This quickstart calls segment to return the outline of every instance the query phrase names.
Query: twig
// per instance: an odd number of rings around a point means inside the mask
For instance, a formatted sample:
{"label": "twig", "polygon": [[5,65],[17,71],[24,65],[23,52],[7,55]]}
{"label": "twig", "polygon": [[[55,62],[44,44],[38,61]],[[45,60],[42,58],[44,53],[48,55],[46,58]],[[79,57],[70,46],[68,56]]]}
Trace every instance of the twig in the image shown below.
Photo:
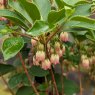
{"label": "twig", "polygon": [[25,63],[20,52],[19,51],[18,55],[22,64],[23,67],[29,81],[31,85],[31,86],[33,89],[36,95],[40,95],[39,94],[36,88],[32,82],[31,78],[25,65]]}
{"label": "twig", "polygon": [[79,81],[80,91],[80,95],[82,95],[82,81],[81,77],[80,66],[79,67]]}
{"label": "twig", "polygon": [[61,76],[62,88],[62,95],[64,95],[64,89],[63,78],[63,71],[64,73],[63,68],[63,64],[61,62]]}
{"label": "twig", "polygon": [[46,41],[46,45],[58,32],[64,27],[62,25],[56,28],[58,29],[50,35]]}
{"label": "twig", "polygon": [[50,71],[52,78],[52,82],[53,82],[56,94],[56,95],[60,95],[59,94],[56,83],[54,76],[52,69],[50,69]]}
{"label": "twig", "polygon": [[3,76],[1,76],[2,79],[5,84],[12,95],[16,95],[14,93],[9,87],[7,82]]}
{"label": "twig", "polygon": [[[52,77],[52,81],[55,89],[56,95],[60,95],[59,94],[56,83],[55,78],[53,73],[52,66],[50,70],[49,70]],[[50,59],[49,52],[48,54],[47,44],[45,44],[46,52],[48,58]]]}
{"label": "twig", "polygon": [[39,41],[37,39],[32,37],[32,36],[25,34],[17,32],[13,32],[13,34],[17,34],[28,38],[33,39],[37,41]]}

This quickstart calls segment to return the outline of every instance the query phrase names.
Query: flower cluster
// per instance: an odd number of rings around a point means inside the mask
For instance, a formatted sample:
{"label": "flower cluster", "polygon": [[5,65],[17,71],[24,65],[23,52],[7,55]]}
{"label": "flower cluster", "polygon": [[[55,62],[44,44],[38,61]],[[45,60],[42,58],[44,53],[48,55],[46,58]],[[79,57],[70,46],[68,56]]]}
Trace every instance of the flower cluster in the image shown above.
{"label": "flower cluster", "polygon": [[82,55],[81,58],[82,65],[85,69],[89,69],[91,65],[95,64],[95,56],[91,56],[89,59],[86,55]]}
{"label": "flower cluster", "polygon": [[[55,41],[53,45],[52,46],[52,42],[49,42],[47,45],[47,52],[45,46],[41,43],[34,39],[38,39],[39,38],[31,39],[31,42],[32,46],[36,48],[36,52],[34,53],[33,62],[34,65],[40,66],[45,70],[52,68],[51,67],[51,65],[55,65],[61,63],[59,62],[61,57],[62,57],[65,52],[65,46],[60,43],[60,42],[65,41],[63,42],[69,41],[68,38],[68,33],[67,32],[61,33],[60,36],[60,41]],[[48,59],[47,54],[48,52],[49,57]]]}

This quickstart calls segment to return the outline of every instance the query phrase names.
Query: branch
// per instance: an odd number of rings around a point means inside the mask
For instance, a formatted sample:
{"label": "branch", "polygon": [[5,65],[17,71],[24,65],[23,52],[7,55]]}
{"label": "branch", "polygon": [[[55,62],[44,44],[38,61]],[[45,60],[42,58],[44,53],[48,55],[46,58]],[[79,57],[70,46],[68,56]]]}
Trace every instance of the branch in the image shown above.
{"label": "branch", "polygon": [[40,95],[39,94],[36,88],[32,82],[31,78],[25,65],[25,63],[20,52],[19,51],[18,55],[22,64],[24,70],[30,83],[31,85],[31,86],[36,94],[36,95]]}
{"label": "branch", "polygon": [[64,27],[62,25],[56,28],[58,29],[50,35],[46,41],[46,45],[58,32]]}
{"label": "branch", "polygon": [[[52,66],[50,70],[49,70],[51,74],[52,78],[52,81],[55,89],[56,95],[60,95],[59,94],[56,83],[55,78],[53,73]],[[47,44],[45,44],[46,52],[48,58],[50,59],[49,52],[48,54]]]}

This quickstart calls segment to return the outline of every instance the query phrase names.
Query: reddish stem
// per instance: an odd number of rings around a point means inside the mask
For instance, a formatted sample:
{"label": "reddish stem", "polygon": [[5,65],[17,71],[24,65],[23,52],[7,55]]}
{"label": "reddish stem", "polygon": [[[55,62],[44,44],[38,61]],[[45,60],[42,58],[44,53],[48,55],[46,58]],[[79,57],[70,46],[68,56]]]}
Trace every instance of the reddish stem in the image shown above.
{"label": "reddish stem", "polygon": [[22,57],[21,53],[18,53],[18,55],[22,64],[23,67],[29,81],[31,85],[31,86],[36,94],[36,95],[40,95],[39,94],[37,90],[32,82],[31,78],[25,65],[25,63]]}

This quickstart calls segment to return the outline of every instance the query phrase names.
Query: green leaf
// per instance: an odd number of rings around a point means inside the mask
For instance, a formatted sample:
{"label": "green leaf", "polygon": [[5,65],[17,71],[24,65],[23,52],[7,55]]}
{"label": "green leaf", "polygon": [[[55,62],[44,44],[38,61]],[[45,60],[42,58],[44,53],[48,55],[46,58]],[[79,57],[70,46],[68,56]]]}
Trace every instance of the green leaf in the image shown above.
{"label": "green leaf", "polygon": [[0,10],[0,15],[1,17],[5,17],[11,20],[16,23],[22,25],[20,26],[24,26],[27,30],[28,27],[25,23],[23,19],[14,12],[4,9],[2,10]]}
{"label": "green leaf", "polygon": [[4,60],[8,60],[9,58],[13,57],[22,49],[24,45],[24,41],[23,40],[21,37],[10,37],[12,38],[8,38],[4,40],[2,47],[2,51],[4,58]]}
{"label": "green leaf", "polygon": [[73,7],[76,3],[80,1],[81,0],[71,0],[73,1],[67,0],[63,0],[64,4],[65,5],[71,7]]}
{"label": "green leaf", "polygon": [[88,35],[86,35],[87,38],[92,41],[95,42],[95,40],[92,36]]}
{"label": "green leaf", "polygon": [[84,4],[76,6],[75,11],[73,14],[73,16],[79,15],[84,16],[89,16],[91,13],[91,4]]}
{"label": "green leaf", "polygon": [[16,91],[16,95],[33,95],[33,91],[31,87],[27,86],[22,86],[24,87],[19,88],[17,92]]}
{"label": "green leaf", "polygon": [[[25,86],[30,86],[31,85],[25,73],[22,75],[22,84]],[[30,78],[31,76],[31,81],[33,79],[31,75]]]}
{"label": "green leaf", "polygon": [[41,19],[40,18],[40,14],[38,9],[35,4],[32,3],[25,0],[19,0],[20,3],[27,12],[27,13],[31,18],[33,21]]}
{"label": "green leaf", "polygon": [[83,16],[75,16],[70,19],[71,20],[77,21],[90,23],[94,24],[95,23],[95,19],[91,19],[91,18]]}
{"label": "green leaf", "polygon": [[27,32],[27,34],[34,36],[38,36],[43,34],[44,33],[48,32],[48,31],[50,28],[49,24],[44,21],[36,21],[32,28],[28,30],[30,31]]}
{"label": "green leaf", "polygon": [[15,66],[14,68],[12,65],[0,64],[0,76],[8,73],[14,70],[15,70]]}
{"label": "green leaf", "polygon": [[27,14],[26,10],[23,9],[23,5],[22,7],[21,5],[17,0],[16,2],[12,0],[9,0],[8,5],[18,12],[19,14],[32,24],[33,22],[29,15]]}
{"label": "green leaf", "polygon": [[34,2],[37,6],[41,14],[43,20],[47,20],[48,15],[51,9],[50,1],[48,0],[34,0]]}
{"label": "green leaf", "polygon": [[64,8],[64,4],[62,0],[55,0],[56,3],[59,9],[60,9]]}
{"label": "green leaf", "polygon": [[64,27],[68,26],[72,28],[83,28],[88,29],[95,30],[95,20],[87,17],[81,16],[74,16],[76,17],[72,17],[70,21],[69,21],[65,24],[66,26]]}
{"label": "green leaf", "polygon": [[[16,88],[17,87],[22,84],[22,85],[26,86],[30,86],[30,83],[25,73],[19,73],[14,75],[13,75],[8,82],[9,87],[12,89]],[[32,77],[31,75],[31,79],[32,81]]]}
{"label": "green leaf", "polygon": [[56,23],[65,17],[65,11],[66,10],[62,9],[58,11],[51,11],[48,16],[48,22],[51,24],[55,24]]}
{"label": "green leaf", "polygon": [[37,88],[39,91],[44,92],[47,90],[48,86],[47,84],[40,84]]}
{"label": "green leaf", "polygon": [[[78,86],[75,82],[68,79],[64,77],[63,79],[64,89],[64,93],[67,95],[73,95],[73,94],[78,92],[79,90]],[[62,92],[62,84],[60,75],[56,74],[55,77],[58,89],[59,92]]]}
{"label": "green leaf", "polygon": [[32,66],[29,70],[30,75],[41,77],[45,76],[49,74],[48,70],[43,70],[41,67],[37,66]]}
{"label": "green leaf", "polygon": [[72,7],[74,7],[78,5],[83,4],[90,3],[85,0],[71,0],[73,1],[67,0],[62,0],[65,6]]}
{"label": "green leaf", "polygon": [[[67,95],[73,95],[74,93],[78,93],[79,91],[78,85],[73,81],[68,79],[64,78],[64,82],[63,80],[64,86],[64,93]],[[69,89],[69,90],[68,91],[68,89]]]}
{"label": "green leaf", "polygon": [[13,76],[9,79],[8,84],[11,89],[15,88],[15,87],[19,86],[19,85],[22,81],[22,74],[17,74]]}

